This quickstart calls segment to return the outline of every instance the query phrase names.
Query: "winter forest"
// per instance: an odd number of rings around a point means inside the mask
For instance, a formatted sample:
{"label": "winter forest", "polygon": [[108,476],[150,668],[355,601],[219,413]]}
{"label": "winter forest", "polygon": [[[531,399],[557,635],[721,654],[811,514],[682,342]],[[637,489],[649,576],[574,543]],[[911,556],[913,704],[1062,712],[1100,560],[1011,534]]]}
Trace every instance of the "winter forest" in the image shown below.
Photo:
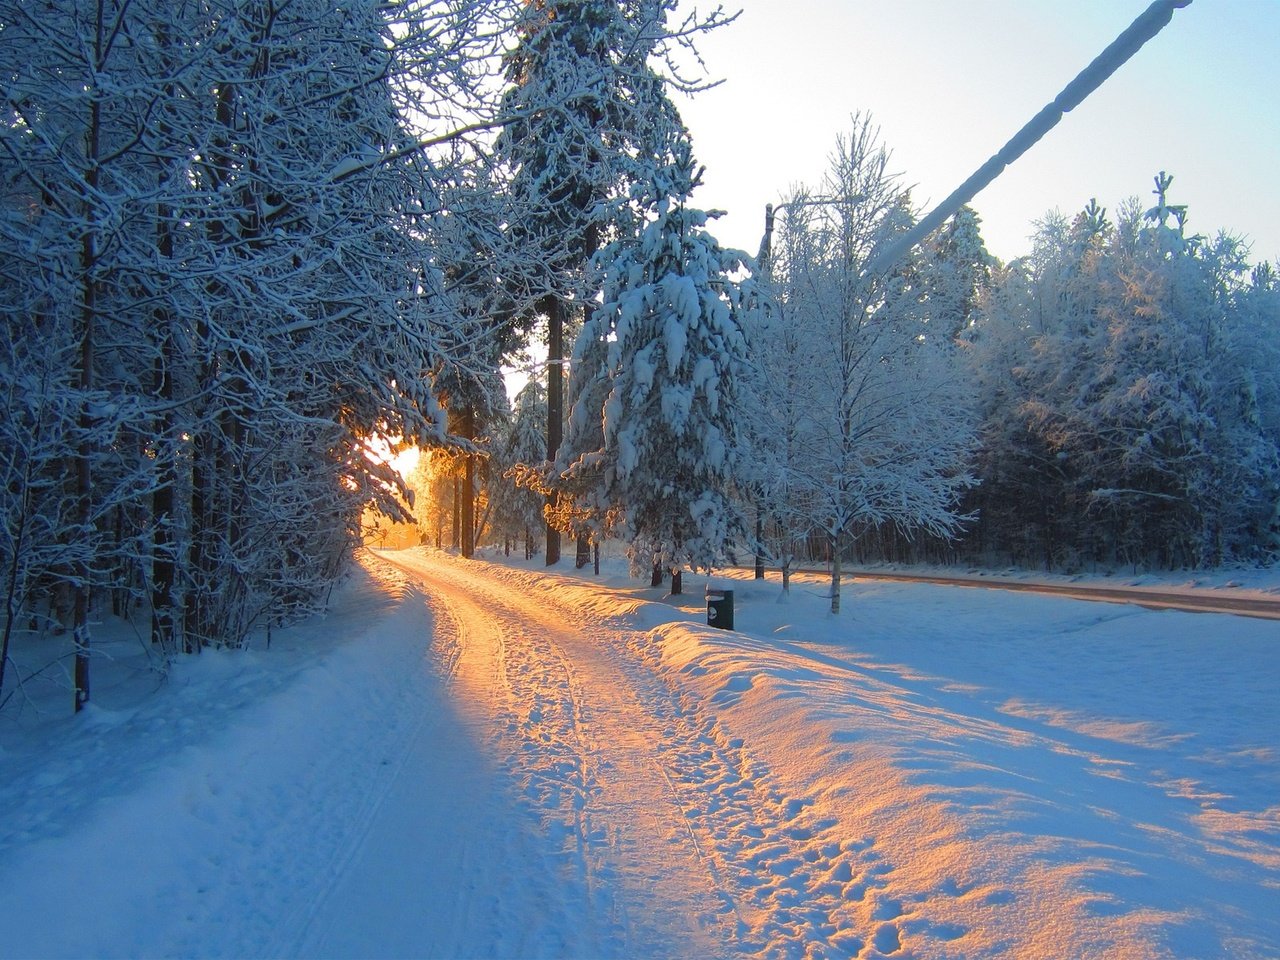
{"label": "winter forest", "polygon": [[[634,571],[659,580],[728,564],[830,562],[836,612],[841,562],[958,562],[1048,569],[1193,568],[1274,562],[1280,538],[1280,277],[1230,233],[1210,230],[1178,203],[1175,156],[1130,198],[1082,198],[1079,211],[1044,215],[1028,255],[1002,264],[985,251],[979,213],[967,207],[905,257],[872,273],[866,266],[922,215],[869,114],[832,133],[828,173],[777,202],[757,255],[723,249],[695,196],[703,173],[677,103],[715,80],[696,52],[700,35],[733,27],[731,11],[688,13],[673,0],[204,0],[0,0],[4,124],[0,129],[0,392],[0,568],[3,598],[0,708],[18,685],[10,651],[34,636],[67,633],[76,706],[89,701],[92,625],[107,614],[134,618],[165,657],[232,645],[319,609],[359,545],[397,534],[471,555],[481,543],[559,560],[562,537],[583,567],[604,540],[624,542]],[[402,479],[391,458],[410,447],[422,451],[415,471]]]}

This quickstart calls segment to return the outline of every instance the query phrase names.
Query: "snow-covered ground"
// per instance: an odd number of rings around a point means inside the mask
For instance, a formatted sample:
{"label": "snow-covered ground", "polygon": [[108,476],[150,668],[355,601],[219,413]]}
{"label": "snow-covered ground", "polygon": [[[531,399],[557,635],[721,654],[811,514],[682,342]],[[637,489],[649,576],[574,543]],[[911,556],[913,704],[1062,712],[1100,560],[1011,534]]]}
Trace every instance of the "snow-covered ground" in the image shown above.
{"label": "snow-covered ground", "polygon": [[[829,617],[820,576],[802,578],[782,604],[777,583],[734,579],[737,632],[706,627],[699,579],[687,576],[684,599],[630,581],[612,566],[602,578],[415,550],[375,557],[335,595],[328,618],[275,634],[270,647],[185,658],[160,679],[142,642],[118,626],[99,647],[92,708],[75,720],[34,681],[0,718],[0,956],[553,956],[1280,957],[1280,623],[993,591],[861,580],[844,585],[844,615]],[[25,652],[30,665],[54,659],[54,647]]]}

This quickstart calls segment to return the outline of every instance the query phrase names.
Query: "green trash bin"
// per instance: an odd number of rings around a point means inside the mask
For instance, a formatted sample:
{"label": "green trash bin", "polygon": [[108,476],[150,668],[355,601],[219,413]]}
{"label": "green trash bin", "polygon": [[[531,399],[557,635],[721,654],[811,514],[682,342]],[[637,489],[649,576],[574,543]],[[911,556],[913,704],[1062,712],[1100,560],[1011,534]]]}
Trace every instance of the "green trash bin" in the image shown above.
{"label": "green trash bin", "polygon": [[706,589],[707,615],[707,623],[712,626],[724,629],[734,629],[734,619],[733,590],[728,588],[716,587],[708,585]]}

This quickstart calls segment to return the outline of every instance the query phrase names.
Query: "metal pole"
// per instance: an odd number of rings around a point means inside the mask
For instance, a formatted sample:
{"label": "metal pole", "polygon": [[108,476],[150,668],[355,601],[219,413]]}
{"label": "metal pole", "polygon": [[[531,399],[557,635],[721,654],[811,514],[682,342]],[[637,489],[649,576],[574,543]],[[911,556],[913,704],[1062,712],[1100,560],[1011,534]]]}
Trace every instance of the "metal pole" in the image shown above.
{"label": "metal pole", "polygon": [[867,264],[865,274],[885,273],[913,247],[939,227],[1055,126],[1067,112],[1077,106],[1171,21],[1175,9],[1187,7],[1192,0],[1155,0],[1128,28],[1066,86],[1059,95],[1022,128],[992,157],[921,221]]}

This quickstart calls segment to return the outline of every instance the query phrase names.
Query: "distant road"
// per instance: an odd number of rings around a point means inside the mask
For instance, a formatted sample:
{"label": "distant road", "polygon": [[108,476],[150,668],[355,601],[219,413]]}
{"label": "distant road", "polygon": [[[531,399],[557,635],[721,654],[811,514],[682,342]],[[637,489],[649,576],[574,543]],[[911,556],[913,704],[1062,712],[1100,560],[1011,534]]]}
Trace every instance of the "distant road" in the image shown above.
{"label": "distant road", "polygon": [[996,577],[978,577],[922,575],[859,570],[844,571],[843,579],[858,579],[928,583],[952,586],[986,588],[1064,596],[1077,599],[1116,603],[1130,603],[1150,609],[1175,609],[1189,612],[1225,613],[1264,619],[1280,619],[1280,598],[1262,597],[1242,591],[1233,593],[1230,589],[1188,588],[1182,592],[1160,587],[1100,587],[1083,584],[1065,584],[1004,579]]}

